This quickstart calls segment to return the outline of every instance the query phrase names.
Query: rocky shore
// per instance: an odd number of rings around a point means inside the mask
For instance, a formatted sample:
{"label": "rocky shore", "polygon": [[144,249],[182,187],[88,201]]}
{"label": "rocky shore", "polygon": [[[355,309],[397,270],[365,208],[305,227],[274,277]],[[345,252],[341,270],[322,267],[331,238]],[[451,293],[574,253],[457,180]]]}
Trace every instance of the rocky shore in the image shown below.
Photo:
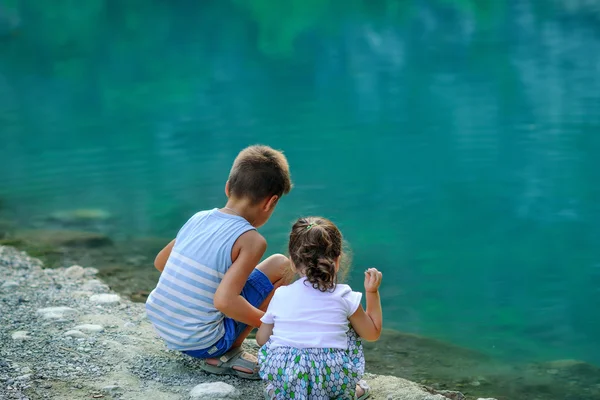
{"label": "rocky shore", "polygon": [[[262,383],[205,374],[198,367],[199,361],[168,350],[156,336],[145,317],[143,305],[121,297],[96,277],[97,269],[78,266],[54,269],[43,269],[41,261],[8,246],[0,246],[0,399],[74,399],[85,398],[126,399],[181,399],[198,398],[211,399],[262,399]],[[465,398],[460,392],[437,391],[407,380],[395,377],[369,374],[367,378],[373,389],[372,399],[438,400]],[[247,348],[256,350],[256,343],[252,340],[247,340]]]}

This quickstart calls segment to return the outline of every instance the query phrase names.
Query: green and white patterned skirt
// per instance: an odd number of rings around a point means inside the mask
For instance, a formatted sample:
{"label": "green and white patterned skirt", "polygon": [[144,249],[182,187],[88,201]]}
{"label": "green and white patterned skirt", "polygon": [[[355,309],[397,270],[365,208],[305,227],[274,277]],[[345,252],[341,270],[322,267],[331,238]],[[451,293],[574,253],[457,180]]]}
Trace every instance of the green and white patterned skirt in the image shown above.
{"label": "green and white patterned skirt", "polygon": [[274,399],[312,399],[316,400],[343,399],[354,399],[356,386],[364,373],[365,364],[362,341],[351,327],[348,333],[348,350],[323,348],[311,348],[303,349],[291,347],[272,347],[270,340],[259,350],[258,355],[260,368],[259,375],[268,384],[267,389]]}

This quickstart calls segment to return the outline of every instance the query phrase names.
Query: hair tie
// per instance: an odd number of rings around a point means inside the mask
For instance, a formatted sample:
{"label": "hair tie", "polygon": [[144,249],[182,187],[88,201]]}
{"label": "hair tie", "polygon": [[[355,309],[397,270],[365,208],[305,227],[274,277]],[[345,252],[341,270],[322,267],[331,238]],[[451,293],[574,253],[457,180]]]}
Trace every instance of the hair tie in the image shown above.
{"label": "hair tie", "polygon": [[306,228],[307,231],[311,229],[315,224],[316,223],[310,223]]}

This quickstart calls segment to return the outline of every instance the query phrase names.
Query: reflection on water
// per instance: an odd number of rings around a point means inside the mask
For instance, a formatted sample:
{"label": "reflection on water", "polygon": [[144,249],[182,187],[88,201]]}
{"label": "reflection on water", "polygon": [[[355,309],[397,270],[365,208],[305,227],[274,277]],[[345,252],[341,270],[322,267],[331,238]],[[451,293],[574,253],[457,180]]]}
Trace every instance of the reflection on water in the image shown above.
{"label": "reflection on water", "polygon": [[[75,7],[24,2],[0,14],[0,190],[2,219],[14,220],[19,227],[48,227],[50,214],[77,208],[103,209],[112,217],[98,228],[126,248],[128,241],[154,236],[168,239],[194,210],[222,205],[224,181],[234,155],[245,145],[261,142],[286,150],[296,185],[263,230],[271,251],[283,251],[290,223],[301,214],[322,214],[336,221],[353,247],[355,271],[351,283],[359,287],[361,267],[373,265],[384,271],[383,303],[388,327],[439,338],[508,359],[529,361],[568,358],[600,363],[600,320],[593,311],[600,307],[600,160],[600,2],[574,0],[487,2],[485,6],[475,0],[307,2],[293,1],[290,9],[264,1],[148,2],[118,3],[96,0]],[[114,255],[114,274],[145,276],[151,257],[144,261],[127,263]]]}

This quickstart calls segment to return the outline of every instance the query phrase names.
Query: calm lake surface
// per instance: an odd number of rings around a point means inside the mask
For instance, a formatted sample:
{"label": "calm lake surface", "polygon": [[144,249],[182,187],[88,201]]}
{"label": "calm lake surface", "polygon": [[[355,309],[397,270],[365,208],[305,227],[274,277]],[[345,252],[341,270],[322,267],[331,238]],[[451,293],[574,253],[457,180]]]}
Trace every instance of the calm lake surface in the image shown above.
{"label": "calm lake surface", "polygon": [[52,6],[23,1],[0,9],[0,195],[3,215],[23,226],[53,212],[78,208],[104,209],[115,217],[114,237],[173,237],[188,217],[198,210],[225,205],[224,184],[235,154],[248,144],[263,143],[284,150],[290,162],[295,187],[262,230],[269,243],[269,252],[284,252],[291,223],[301,215],[322,215],[336,221],[354,251],[349,283],[362,290],[362,270],[373,265],[384,272],[382,295],[386,327],[442,339],[516,362],[575,358],[600,365],[600,53],[600,9],[595,2],[559,1],[514,1],[479,4],[473,0],[391,1],[289,1],[287,6],[265,1],[125,1],[91,0],[73,5],[65,1]]}

